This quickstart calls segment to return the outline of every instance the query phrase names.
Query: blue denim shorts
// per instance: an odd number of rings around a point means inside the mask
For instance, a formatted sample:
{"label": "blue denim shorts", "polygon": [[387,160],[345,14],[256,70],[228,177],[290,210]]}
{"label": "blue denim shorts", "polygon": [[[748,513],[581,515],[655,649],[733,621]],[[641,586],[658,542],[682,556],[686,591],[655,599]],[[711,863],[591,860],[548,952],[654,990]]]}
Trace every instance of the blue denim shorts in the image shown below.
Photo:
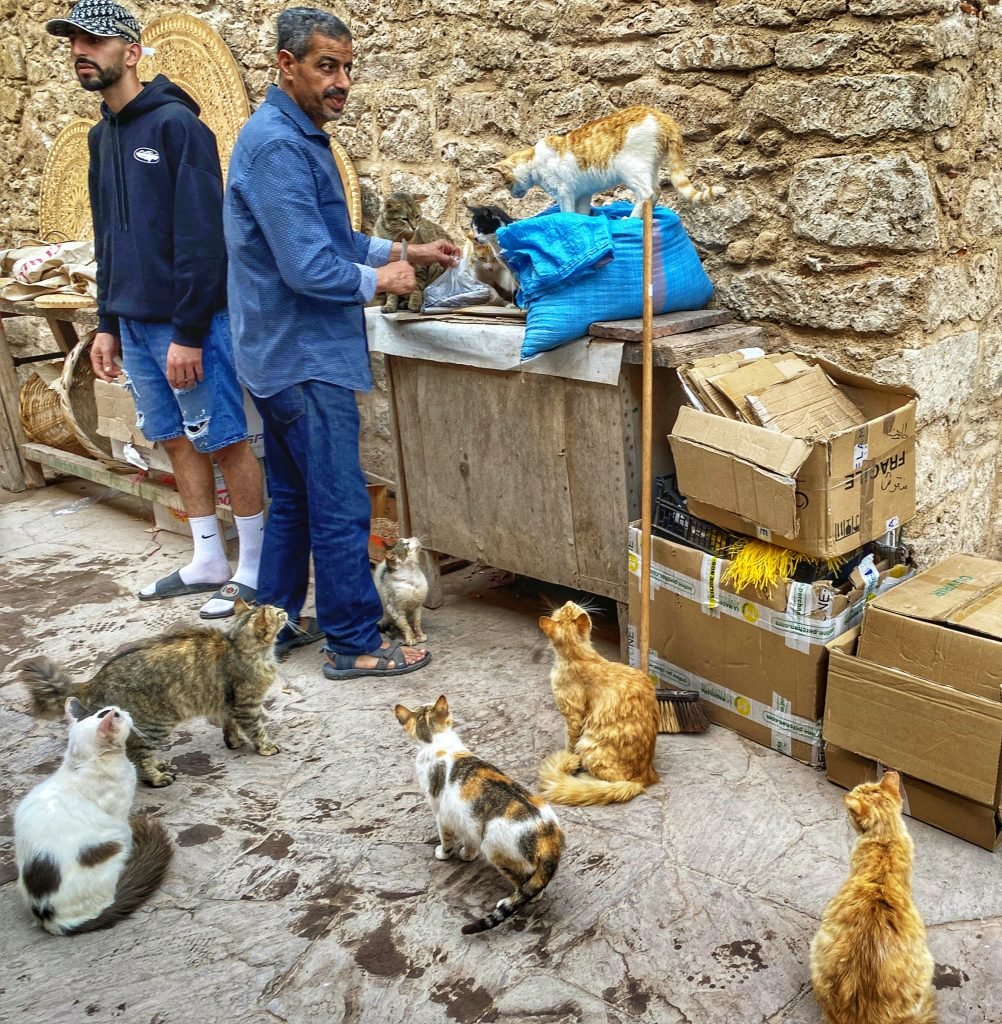
{"label": "blue denim shorts", "polygon": [[186,389],[175,389],[169,384],[166,374],[167,351],[176,334],[173,325],[124,319],[119,320],[123,361],[137,410],[137,425],[149,442],[158,442],[186,436],[197,451],[208,454],[247,438],[243,391],[237,379],[233,356],[228,313],[224,310],[216,314],[203,341],[202,354],[203,380]]}

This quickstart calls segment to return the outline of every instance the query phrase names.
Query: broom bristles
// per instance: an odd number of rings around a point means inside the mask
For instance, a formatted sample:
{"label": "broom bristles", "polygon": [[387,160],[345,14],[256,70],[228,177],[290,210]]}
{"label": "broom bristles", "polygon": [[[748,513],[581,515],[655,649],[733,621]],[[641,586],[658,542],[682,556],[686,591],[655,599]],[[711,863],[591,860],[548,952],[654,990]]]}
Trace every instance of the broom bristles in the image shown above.
{"label": "broom bristles", "polygon": [[704,703],[697,690],[681,690],[666,686],[658,686],[656,690],[658,729],[659,733],[673,734],[705,732],[710,722]]}

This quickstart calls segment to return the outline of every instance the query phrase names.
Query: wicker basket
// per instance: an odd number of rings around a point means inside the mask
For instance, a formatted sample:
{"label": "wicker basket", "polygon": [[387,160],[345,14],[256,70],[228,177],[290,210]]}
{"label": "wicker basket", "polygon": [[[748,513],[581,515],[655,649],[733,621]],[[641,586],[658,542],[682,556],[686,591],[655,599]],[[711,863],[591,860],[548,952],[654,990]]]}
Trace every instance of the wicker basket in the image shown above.
{"label": "wicker basket", "polygon": [[48,385],[38,373],[33,373],[21,390],[19,398],[19,414],[25,434],[32,441],[72,453],[95,458],[110,464],[117,464],[112,455],[110,440],[97,434],[97,414],[93,383],[95,378],[89,359],[84,356],[93,338],[93,333],[81,339],[65,359],[59,378]]}
{"label": "wicker basket", "polygon": [[26,437],[30,441],[85,456],[90,454],[79,442],[74,431],[64,417],[57,382],[48,385],[38,373],[33,372],[19,393],[19,415]]}
{"label": "wicker basket", "polygon": [[66,357],[60,379],[58,392],[64,417],[73,429],[77,440],[90,456],[116,465],[118,461],[113,458],[110,439],[97,434],[98,419],[94,389],[95,375],[90,363],[88,351],[96,332],[91,332],[83,337]]}

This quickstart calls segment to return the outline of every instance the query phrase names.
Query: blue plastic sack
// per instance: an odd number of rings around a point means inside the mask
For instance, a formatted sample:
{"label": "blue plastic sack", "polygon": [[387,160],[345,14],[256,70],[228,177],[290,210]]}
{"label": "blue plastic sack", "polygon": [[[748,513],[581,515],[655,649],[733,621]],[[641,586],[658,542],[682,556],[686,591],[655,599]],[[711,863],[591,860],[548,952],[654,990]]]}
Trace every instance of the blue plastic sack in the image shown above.
{"label": "blue plastic sack", "polygon": [[[594,208],[592,216],[547,211],[499,229],[497,235],[504,258],[519,280],[518,304],[527,308],[526,330],[521,356],[524,360],[586,335],[591,323],[602,320],[628,319],[643,316],[642,275],[643,219],[629,217],[633,204],[619,202]],[[714,290],[676,212],[660,205],[653,210],[653,313],[704,308]]]}

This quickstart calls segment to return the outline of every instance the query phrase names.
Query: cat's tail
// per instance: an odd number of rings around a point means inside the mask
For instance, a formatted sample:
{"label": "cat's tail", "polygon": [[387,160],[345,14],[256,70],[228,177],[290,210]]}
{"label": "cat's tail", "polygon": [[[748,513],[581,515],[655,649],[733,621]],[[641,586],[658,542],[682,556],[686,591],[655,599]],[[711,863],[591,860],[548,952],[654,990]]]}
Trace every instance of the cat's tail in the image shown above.
{"label": "cat's tail", "polygon": [[30,692],[33,714],[42,717],[62,716],[68,696],[74,696],[85,702],[86,684],[76,684],[64,669],[47,657],[38,657],[22,665],[22,677]]}
{"label": "cat's tail", "polygon": [[495,910],[485,917],[461,927],[464,935],[476,934],[497,927],[543,891],[555,875],[564,844],[563,832],[555,820],[546,823],[536,834],[535,870],[515,891],[511,896],[499,901]]}
{"label": "cat's tail", "polygon": [[159,821],[145,816],[135,816],[130,821],[133,839],[133,848],[118,880],[113,902],[96,917],[67,930],[65,934],[73,935],[108,928],[130,915],[144,903],[160,885],[165,875],[173,854],[173,848],[167,831]]}
{"label": "cat's tail", "polygon": [[574,755],[568,756],[567,751],[559,751],[549,756],[544,762],[540,771],[540,795],[554,803],[578,806],[603,805],[614,803],[626,802],[643,793],[646,788],[644,783],[630,780],[614,781],[604,781],[589,775],[575,775],[570,773],[581,761]]}
{"label": "cat's tail", "polygon": [[692,184],[685,167],[684,150],[681,130],[674,120],[658,111],[653,111],[658,120],[669,159],[670,179],[674,187],[684,199],[692,203],[700,204],[707,203],[726,194],[727,190],[722,186],[713,186],[697,188]]}

